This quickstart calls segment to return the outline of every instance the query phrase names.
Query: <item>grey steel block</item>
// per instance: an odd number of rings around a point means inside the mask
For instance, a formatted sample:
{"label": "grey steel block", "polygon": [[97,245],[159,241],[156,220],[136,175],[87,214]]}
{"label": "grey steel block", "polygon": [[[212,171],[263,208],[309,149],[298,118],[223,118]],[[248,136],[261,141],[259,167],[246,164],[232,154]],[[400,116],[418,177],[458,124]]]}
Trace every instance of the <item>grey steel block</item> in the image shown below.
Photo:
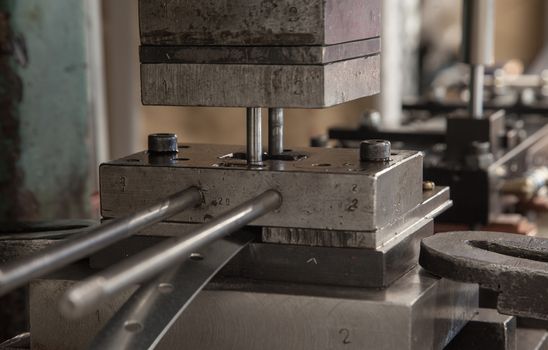
{"label": "grey steel block", "polygon": [[170,64],[162,63],[141,65],[141,82],[142,102],[146,105],[216,106],[227,107],[245,107],[250,106],[296,108],[320,108],[332,106],[375,94],[380,91],[380,55],[375,55],[330,63],[326,65],[276,65],[254,64]]}
{"label": "grey steel block", "polygon": [[[417,268],[407,274],[386,290],[300,285],[243,283],[220,281],[209,286],[209,290],[202,292],[170,329],[158,345],[158,349],[324,349],[377,349],[381,350],[442,349],[472,317],[477,307],[477,286],[438,279],[421,271]],[[57,309],[57,300],[74,282],[59,278],[55,280],[43,280],[32,282],[30,292],[32,349],[48,350],[80,349],[86,348],[92,338],[128,297],[131,291],[122,294],[89,316],[75,321],[62,318]]]}
{"label": "grey steel block", "polygon": [[139,0],[139,16],[142,45],[263,45],[267,46],[284,45],[328,45],[380,36],[381,0],[375,0],[258,0]]}
{"label": "grey steel block", "polygon": [[360,163],[357,149],[323,149],[313,148],[293,149],[295,153],[306,155],[306,158],[295,161],[267,160],[263,168],[248,167],[245,160],[232,157],[236,152],[242,152],[242,146],[205,145],[191,144],[181,148],[177,159],[163,164],[155,164],[153,155],[144,152],[102,165],[100,169],[101,200],[102,214],[105,218],[119,217],[156,200],[191,186],[198,186],[204,191],[205,205],[183,212],[170,220],[180,222],[199,223],[216,216],[268,189],[276,189],[283,195],[283,203],[280,209],[253,222],[255,226],[283,227],[348,231],[368,231],[369,235],[364,235],[362,246],[375,248],[394,237],[393,231],[375,232],[391,225],[400,225],[403,219],[410,219],[407,215],[421,215],[412,212],[423,201],[422,178],[422,156],[420,152],[408,151],[393,152],[391,161],[386,163]]}
{"label": "grey steel block", "polygon": [[140,46],[140,63],[180,63],[213,64],[268,64],[281,65],[304,64],[325,64],[343,60],[379,54],[381,49],[381,41],[380,38],[361,40],[326,46]]}

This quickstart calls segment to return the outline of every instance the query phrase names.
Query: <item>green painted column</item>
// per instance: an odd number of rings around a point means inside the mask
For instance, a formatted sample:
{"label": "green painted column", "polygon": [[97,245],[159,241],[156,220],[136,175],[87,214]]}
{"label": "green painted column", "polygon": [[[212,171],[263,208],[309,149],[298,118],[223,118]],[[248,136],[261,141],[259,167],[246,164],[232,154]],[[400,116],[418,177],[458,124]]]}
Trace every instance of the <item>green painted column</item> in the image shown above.
{"label": "green painted column", "polygon": [[44,220],[62,218],[82,218],[90,216],[90,175],[92,171],[88,144],[89,140],[89,120],[90,106],[88,86],[88,66],[86,48],[86,19],[84,11],[84,0],[0,0],[0,221],[29,220]]}
{"label": "green painted column", "polygon": [[[90,195],[94,168],[90,156],[90,117],[93,110],[88,81],[88,66],[86,47],[86,17],[84,11],[85,0],[0,0],[0,224],[4,222],[77,218],[86,218],[90,216]],[[0,341],[28,330],[27,290],[22,288],[0,298]]]}

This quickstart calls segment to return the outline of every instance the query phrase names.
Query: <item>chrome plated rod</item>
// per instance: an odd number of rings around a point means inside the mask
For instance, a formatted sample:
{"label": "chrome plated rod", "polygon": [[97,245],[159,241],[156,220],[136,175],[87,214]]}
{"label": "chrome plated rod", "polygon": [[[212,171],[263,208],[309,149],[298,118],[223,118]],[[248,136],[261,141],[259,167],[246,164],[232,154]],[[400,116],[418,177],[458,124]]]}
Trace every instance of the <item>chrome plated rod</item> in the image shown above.
{"label": "chrome plated rod", "polygon": [[283,153],[284,147],[283,133],[284,125],[284,112],[283,108],[269,108],[268,123],[269,130],[268,131],[268,149],[269,155],[274,156],[279,155]]}
{"label": "chrome plated rod", "polygon": [[262,165],[263,158],[262,139],[262,115],[261,108],[247,108],[247,160],[248,164],[254,166],[258,166]]}
{"label": "chrome plated rod", "polygon": [[91,254],[114,243],[130,236],[146,227],[172,216],[201,202],[202,198],[200,191],[196,188],[192,187],[169,197],[155,204],[140,210],[126,217],[114,219],[106,223],[84,231],[70,239],[55,244],[31,256],[11,262],[0,267],[0,295],[25,284],[31,280],[45,275]]}
{"label": "chrome plated rod", "polygon": [[477,65],[490,65],[494,63],[494,47],[495,39],[494,35],[495,29],[495,0],[463,0],[462,31],[462,47],[463,61],[468,64]]}
{"label": "chrome plated rod", "polygon": [[494,41],[495,19],[495,0],[463,0],[462,47],[463,61],[470,65],[469,104],[469,113],[471,118],[483,119],[484,71],[486,65],[490,65],[494,63]]}
{"label": "chrome plated rod", "polygon": [[265,214],[278,208],[282,202],[281,194],[273,190],[269,190],[214,219],[202,225],[191,234],[166,240],[131,257],[77,284],[67,291],[61,301],[61,312],[68,317],[79,317],[93,310],[98,304],[133,284],[144,282],[173,266],[190,258],[200,258],[199,251],[203,247],[239,229]]}
{"label": "chrome plated rod", "polygon": [[484,114],[483,106],[484,86],[484,65],[470,65],[470,75],[469,92],[470,96],[469,105],[469,113],[472,118],[478,119],[482,119]]}

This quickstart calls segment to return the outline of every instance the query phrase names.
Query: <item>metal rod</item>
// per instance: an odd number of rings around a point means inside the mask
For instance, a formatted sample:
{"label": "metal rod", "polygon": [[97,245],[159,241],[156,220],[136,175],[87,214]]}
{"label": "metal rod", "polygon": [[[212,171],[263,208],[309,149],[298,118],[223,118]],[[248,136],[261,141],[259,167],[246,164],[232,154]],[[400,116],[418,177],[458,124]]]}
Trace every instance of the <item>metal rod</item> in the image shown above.
{"label": "metal rod", "polygon": [[249,165],[258,166],[262,165],[262,158],[263,154],[262,145],[262,117],[261,108],[247,108],[247,160]]}
{"label": "metal rod", "polygon": [[463,0],[462,45],[462,49],[463,61],[468,64],[477,65],[490,65],[494,63],[494,51],[495,11],[495,0]]}
{"label": "metal rod", "polygon": [[268,153],[272,156],[280,155],[284,150],[284,135],[283,131],[284,127],[284,112],[283,108],[269,108],[268,123],[269,128],[268,133]]}
{"label": "metal rod", "polygon": [[12,262],[0,267],[0,295],[20,286],[31,280],[42,276],[87,256],[118,241],[128,237],[144,228],[174,215],[201,202],[202,198],[200,191],[195,186],[173,195],[155,204],[140,210],[126,217],[116,219],[85,231],[72,238],[53,245],[31,256]]}
{"label": "metal rod", "polygon": [[494,63],[494,39],[495,17],[495,0],[463,0],[462,47],[463,61],[470,65],[469,104],[469,113],[471,117],[479,119],[483,118],[484,71],[486,65],[490,65]]}
{"label": "metal rod", "polygon": [[469,93],[470,97],[469,106],[469,111],[471,118],[482,119],[484,114],[483,106],[484,86],[484,65],[470,65],[470,76]]}
{"label": "metal rod", "polygon": [[250,232],[242,231],[229,237],[218,240],[203,249],[202,253],[206,258],[200,261],[187,260],[146,283],[139,288],[118,311],[95,337],[89,348],[90,350],[119,349],[145,350],[154,348],[167,333],[174,323],[188,307],[192,301],[208,283],[226,264],[256,237]]}
{"label": "metal rod", "polygon": [[205,246],[239,229],[265,214],[278,208],[282,202],[281,194],[273,190],[269,190],[229,211],[217,218],[202,225],[191,234],[183,237],[177,237],[166,240],[129,258],[114,266],[77,284],[70,289],[61,300],[61,310],[66,317],[79,317],[91,311],[100,303],[129,286],[146,281],[178,263],[190,258],[208,258],[197,255],[199,250]]}

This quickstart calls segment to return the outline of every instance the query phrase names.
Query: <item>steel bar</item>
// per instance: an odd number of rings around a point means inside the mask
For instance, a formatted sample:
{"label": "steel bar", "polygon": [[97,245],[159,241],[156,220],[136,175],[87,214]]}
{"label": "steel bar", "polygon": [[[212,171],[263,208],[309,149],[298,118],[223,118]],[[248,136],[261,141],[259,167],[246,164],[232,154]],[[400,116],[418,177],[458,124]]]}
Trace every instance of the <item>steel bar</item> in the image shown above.
{"label": "steel bar", "polygon": [[269,108],[268,123],[269,130],[268,131],[268,151],[270,156],[274,156],[279,155],[284,152],[284,112],[283,108]]}
{"label": "steel bar", "polygon": [[201,226],[192,233],[183,237],[177,237],[167,240],[137,254],[108,269],[77,284],[67,292],[61,302],[61,311],[68,317],[78,317],[85,314],[102,301],[114,295],[125,288],[134,284],[143,282],[164,271],[175,264],[189,258],[198,258],[202,255],[195,255],[201,248],[239,229],[265,214],[280,207],[282,200],[281,194],[273,190],[269,190],[223,214],[219,217]]}
{"label": "steel bar", "polygon": [[484,75],[485,69],[483,65],[470,65],[470,75],[469,92],[470,96],[469,105],[469,111],[471,118],[482,119],[484,114],[483,106],[484,86]]}
{"label": "steel bar", "polygon": [[463,0],[462,45],[462,49],[463,61],[468,64],[475,65],[490,65],[494,63],[494,41],[495,19],[495,0]]}
{"label": "steel bar", "polygon": [[463,58],[463,62],[470,64],[470,90],[469,112],[471,117],[480,119],[483,118],[483,98],[484,76],[484,66],[494,63],[494,43],[495,5],[494,0],[463,0],[463,22],[462,26],[463,36],[462,44]]}
{"label": "steel bar", "polygon": [[175,194],[153,205],[138,211],[126,217],[115,219],[109,222],[82,232],[70,239],[51,246],[32,256],[8,263],[0,268],[0,295],[20,286],[31,280],[42,276],[62,267],[85,257],[120,240],[130,236],[144,228],[174,215],[201,202],[202,198],[199,189],[192,187]]}
{"label": "steel bar", "polygon": [[130,349],[137,350],[154,348],[159,342],[196,296],[219,270],[253,239],[254,235],[248,232],[241,232],[234,236],[216,241],[202,250],[204,260],[196,260],[188,259],[176,268],[170,270],[139,288],[95,337],[90,348],[99,350],[108,349]]}
{"label": "steel bar", "polygon": [[263,156],[262,143],[262,115],[261,108],[247,108],[247,158],[248,164],[254,166],[258,166],[262,165]]}

